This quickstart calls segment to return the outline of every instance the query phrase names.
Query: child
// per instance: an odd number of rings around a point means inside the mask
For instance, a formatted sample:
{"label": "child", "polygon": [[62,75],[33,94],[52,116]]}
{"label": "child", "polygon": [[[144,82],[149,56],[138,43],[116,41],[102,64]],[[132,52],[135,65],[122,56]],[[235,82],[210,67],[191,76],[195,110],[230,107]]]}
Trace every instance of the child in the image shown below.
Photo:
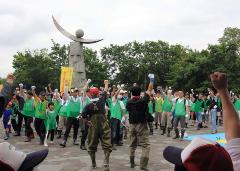
{"label": "child", "polygon": [[10,117],[12,113],[12,112],[11,108],[13,104],[11,103],[13,102],[9,102],[7,106],[6,107],[6,108],[3,113],[3,123],[5,131],[5,135],[6,134],[4,138],[4,140],[8,140],[9,138],[9,133],[11,125],[10,122]]}
{"label": "child", "polygon": [[46,118],[45,123],[46,129],[46,133],[44,142],[44,146],[48,146],[47,141],[49,133],[50,135],[50,143],[53,144],[54,137],[54,133],[56,129],[57,125],[56,120],[57,112],[58,111],[54,110],[54,104],[55,103],[51,102],[48,104],[48,108],[46,112]]}

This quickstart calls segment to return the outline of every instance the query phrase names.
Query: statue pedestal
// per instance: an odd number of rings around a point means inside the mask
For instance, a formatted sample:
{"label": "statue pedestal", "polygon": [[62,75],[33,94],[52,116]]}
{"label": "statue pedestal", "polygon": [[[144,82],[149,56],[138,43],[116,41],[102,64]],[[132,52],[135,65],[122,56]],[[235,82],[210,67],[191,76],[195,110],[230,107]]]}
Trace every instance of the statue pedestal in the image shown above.
{"label": "statue pedestal", "polygon": [[84,85],[84,80],[86,80],[85,64],[84,60],[83,51],[83,44],[79,42],[70,42],[69,62],[69,67],[71,67],[73,68],[73,72],[72,87],[80,88],[81,87]]}

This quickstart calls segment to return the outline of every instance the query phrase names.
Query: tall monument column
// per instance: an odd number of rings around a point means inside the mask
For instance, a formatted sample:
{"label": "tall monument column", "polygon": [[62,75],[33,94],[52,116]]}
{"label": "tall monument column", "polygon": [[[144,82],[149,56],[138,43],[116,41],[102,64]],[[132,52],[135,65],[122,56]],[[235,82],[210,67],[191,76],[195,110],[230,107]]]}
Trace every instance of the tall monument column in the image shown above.
{"label": "tall monument column", "polygon": [[65,36],[74,41],[70,43],[69,62],[69,67],[72,67],[73,69],[72,87],[76,87],[78,88],[83,86],[84,80],[86,80],[86,76],[85,63],[83,52],[83,44],[90,44],[98,42],[104,39],[85,39],[83,38],[84,34],[84,31],[80,29],[77,30],[75,34],[75,36],[63,29],[58,23],[52,15],[53,21],[57,29]]}

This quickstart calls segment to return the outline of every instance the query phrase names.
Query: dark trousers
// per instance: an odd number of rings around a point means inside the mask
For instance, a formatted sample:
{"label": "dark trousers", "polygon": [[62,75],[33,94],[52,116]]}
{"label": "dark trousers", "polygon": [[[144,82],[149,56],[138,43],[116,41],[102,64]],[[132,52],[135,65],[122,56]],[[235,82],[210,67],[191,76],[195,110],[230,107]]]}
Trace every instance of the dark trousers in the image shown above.
{"label": "dark trousers", "polygon": [[73,139],[76,140],[77,138],[78,131],[79,127],[79,120],[76,118],[72,117],[68,117],[67,120],[66,126],[66,130],[64,136],[64,140],[67,141],[68,136],[70,132],[72,125],[73,127]]}
{"label": "dark trousers", "polygon": [[17,118],[18,116],[17,129],[17,134],[20,134],[21,132],[22,126],[23,116],[21,112],[18,112]]}
{"label": "dark trousers", "polygon": [[49,136],[50,134],[50,141],[53,141],[54,139],[55,130],[53,129],[51,130],[48,131],[47,139]]}
{"label": "dark trousers", "polygon": [[44,121],[43,119],[35,118],[34,125],[36,131],[39,137],[41,142],[45,141],[44,140],[45,134],[46,134],[46,130],[45,126]]}
{"label": "dark trousers", "polygon": [[112,144],[118,144],[121,139],[120,132],[120,123],[121,121],[115,118],[111,118],[110,122],[111,126],[111,138]]}
{"label": "dark trousers", "polygon": [[31,126],[32,121],[33,123],[33,118],[28,116],[24,116],[26,115],[22,116],[24,117],[25,125],[25,133],[27,137],[29,137],[34,134],[33,131],[32,127]]}
{"label": "dark trousers", "polygon": [[86,122],[85,124],[85,128],[86,129],[82,130],[81,145],[85,145],[86,139],[87,141],[88,129],[89,128]]}
{"label": "dark trousers", "polygon": [[17,132],[18,129],[16,128],[18,128],[17,125],[16,119],[11,119],[11,124],[12,126],[14,131]]}
{"label": "dark trousers", "polygon": [[181,128],[181,129],[185,129],[185,116],[175,116],[174,119],[173,123],[174,129],[177,129],[178,127],[179,122],[180,122]]}

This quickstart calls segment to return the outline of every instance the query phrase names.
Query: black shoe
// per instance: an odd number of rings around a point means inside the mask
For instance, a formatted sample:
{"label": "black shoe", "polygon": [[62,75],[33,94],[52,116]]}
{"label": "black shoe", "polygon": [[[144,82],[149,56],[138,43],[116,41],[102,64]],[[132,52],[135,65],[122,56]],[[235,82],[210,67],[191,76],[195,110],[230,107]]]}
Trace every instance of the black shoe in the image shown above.
{"label": "black shoe", "polygon": [[31,138],[29,137],[23,142],[31,142]]}
{"label": "black shoe", "polygon": [[80,144],[75,141],[77,140],[73,140],[73,145],[78,145]]}
{"label": "black shoe", "polygon": [[64,140],[61,144],[60,142],[60,146],[64,148],[66,147],[66,141]]}
{"label": "black shoe", "polygon": [[21,136],[20,133],[16,133],[12,136]]}
{"label": "black shoe", "polygon": [[87,150],[85,146],[83,145],[81,145],[80,148],[82,150]]}
{"label": "black shoe", "polygon": [[114,144],[112,147],[112,150],[116,151],[117,150]]}

